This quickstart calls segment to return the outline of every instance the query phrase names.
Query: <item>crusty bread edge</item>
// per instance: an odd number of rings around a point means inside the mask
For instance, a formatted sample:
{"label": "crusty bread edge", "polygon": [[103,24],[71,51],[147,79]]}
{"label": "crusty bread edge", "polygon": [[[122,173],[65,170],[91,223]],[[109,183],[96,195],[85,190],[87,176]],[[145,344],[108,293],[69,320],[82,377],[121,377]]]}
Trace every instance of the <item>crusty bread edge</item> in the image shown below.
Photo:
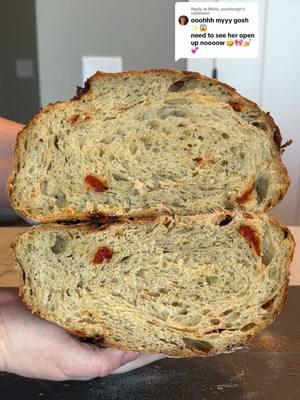
{"label": "crusty bread edge", "polygon": [[[88,220],[92,214],[88,212],[83,212],[79,213],[71,209],[64,210],[70,215],[63,217],[59,214],[52,214],[48,216],[40,215],[33,216],[25,209],[21,207],[17,207],[12,198],[13,185],[15,177],[19,169],[20,149],[18,145],[21,137],[26,134],[27,129],[31,127],[37,123],[41,115],[61,106],[63,104],[70,102],[75,102],[91,94],[92,86],[93,82],[109,77],[139,75],[147,74],[172,75],[182,79],[195,79],[210,82],[223,87],[237,100],[252,108],[261,115],[262,119],[270,126],[274,133],[274,142],[278,151],[280,152],[282,139],[279,129],[270,114],[263,111],[253,102],[240,95],[235,89],[228,85],[217,80],[207,77],[196,72],[183,71],[172,69],[151,69],[147,70],[137,70],[115,73],[97,72],[85,82],[84,88],[77,87],[77,95],[68,101],[52,103],[45,107],[29,121],[27,125],[18,133],[16,143],[14,147],[13,169],[7,183],[7,192],[12,205],[24,218],[38,222],[54,222],[58,220]],[[287,169],[279,157],[278,164],[278,169],[281,174],[286,177],[286,183],[278,197],[272,199],[268,206],[267,210],[271,209],[277,205],[282,199],[290,186],[290,180]],[[155,215],[155,209],[150,208],[143,211],[147,214],[151,214]],[[141,210],[132,210],[130,216],[141,215]],[[113,216],[113,213],[103,213],[103,216]]]}
{"label": "crusty bread edge", "polygon": [[[108,224],[129,224],[144,223],[150,220],[160,223],[166,223],[172,220],[179,221],[183,219],[190,219],[190,223],[199,222],[207,218],[211,218],[214,221],[226,215],[241,215],[249,220],[262,217],[267,219],[276,226],[288,233],[285,240],[289,240],[292,246],[290,256],[286,259],[284,267],[285,269],[285,282],[279,294],[278,295],[279,299],[274,310],[262,324],[256,327],[242,345],[237,346],[237,349],[246,345],[255,337],[274,322],[277,316],[282,310],[287,299],[289,282],[290,268],[294,253],[295,245],[295,241],[293,235],[286,225],[282,224],[275,218],[267,214],[261,213],[250,213],[223,211],[210,214],[204,214],[193,216],[182,217],[160,216],[156,218],[149,217],[136,219],[119,219]],[[26,306],[35,314],[44,319],[49,320],[49,315],[47,311],[42,309],[38,310],[34,308],[30,298],[23,295],[24,277],[24,272],[21,265],[18,261],[15,252],[15,248],[19,239],[24,233],[15,236],[11,246],[14,251],[14,259],[16,263],[16,269],[20,278],[22,283],[19,289],[19,295]],[[165,348],[150,347],[146,349],[137,347],[133,350],[154,353],[159,353],[171,356],[212,356],[220,354],[219,352],[211,352],[208,354],[195,349],[188,349],[171,351]],[[92,337],[96,342],[98,341],[101,346],[126,350],[132,350],[109,338],[109,331],[103,326],[100,337]],[[42,230],[49,230],[54,226],[65,231],[69,227],[91,230],[91,223],[83,222],[75,225],[57,224],[35,226],[30,228],[25,234],[35,229]],[[71,334],[79,338],[90,337],[87,331],[83,329],[74,331],[65,326],[63,328]],[[229,352],[234,351],[235,347],[227,351]]]}

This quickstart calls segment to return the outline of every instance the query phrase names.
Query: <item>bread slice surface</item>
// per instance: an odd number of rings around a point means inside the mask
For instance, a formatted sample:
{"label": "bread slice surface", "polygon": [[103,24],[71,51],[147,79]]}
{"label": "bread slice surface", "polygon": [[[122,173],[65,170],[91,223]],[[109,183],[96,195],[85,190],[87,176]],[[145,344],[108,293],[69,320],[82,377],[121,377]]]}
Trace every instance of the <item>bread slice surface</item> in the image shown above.
{"label": "bread slice surface", "polygon": [[280,157],[281,136],[272,118],[228,86],[199,74],[170,70],[150,70],[112,74],[96,73],[74,99],[50,105],[40,112],[19,135],[15,151],[15,169],[7,186],[12,204],[19,213],[28,218],[42,222],[49,222],[79,219],[86,220],[93,214],[128,216],[173,214],[180,215],[194,215],[222,209],[240,209],[246,211],[264,211],[275,206],[285,194],[289,185],[289,178]]}
{"label": "bread slice surface", "polygon": [[240,347],[272,322],[282,307],[287,293],[289,266],[294,251],[294,241],[288,229],[266,215],[217,212],[209,215],[177,217],[168,216],[145,220],[123,222],[98,226],[89,224],[69,225],[50,224],[33,228],[19,237],[15,243],[15,255],[24,280],[21,292],[23,300],[34,313],[63,327],[74,335],[94,338],[100,341],[104,346],[181,356],[200,355],[213,355]]}

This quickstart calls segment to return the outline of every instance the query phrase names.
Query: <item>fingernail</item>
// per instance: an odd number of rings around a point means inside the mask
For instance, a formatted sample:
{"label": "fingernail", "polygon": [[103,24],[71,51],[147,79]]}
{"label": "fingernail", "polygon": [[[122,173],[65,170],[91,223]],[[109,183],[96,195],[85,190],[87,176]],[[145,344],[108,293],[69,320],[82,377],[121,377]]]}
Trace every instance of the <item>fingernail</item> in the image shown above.
{"label": "fingernail", "polygon": [[126,352],[125,352],[122,357],[122,362],[125,363],[135,360],[138,356],[139,354],[138,352],[130,351]]}

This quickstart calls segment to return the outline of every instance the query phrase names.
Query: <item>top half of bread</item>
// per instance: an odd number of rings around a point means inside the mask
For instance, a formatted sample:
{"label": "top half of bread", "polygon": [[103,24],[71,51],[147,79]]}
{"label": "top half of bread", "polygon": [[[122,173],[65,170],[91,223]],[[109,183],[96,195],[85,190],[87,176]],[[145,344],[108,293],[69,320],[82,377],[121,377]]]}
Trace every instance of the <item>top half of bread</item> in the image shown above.
{"label": "top half of bread", "polygon": [[245,211],[264,211],[275,206],[285,194],[289,185],[289,178],[280,157],[281,141],[279,130],[270,116],[259,109],[257,105],[241,96],[229,86],[196,73],[167,70],[149,70],[113,74],[97,73],[91,78],[72,100],[51,104],[34,117],[19,135],[15,151],[15,169],[9,181],[8,188],[12,204],[23,216],[42,222],[48,222],[60,220],[87,219],[93,214],[126,216],[170,214],[186,215],[205,213],[220,209],[241,209]]}

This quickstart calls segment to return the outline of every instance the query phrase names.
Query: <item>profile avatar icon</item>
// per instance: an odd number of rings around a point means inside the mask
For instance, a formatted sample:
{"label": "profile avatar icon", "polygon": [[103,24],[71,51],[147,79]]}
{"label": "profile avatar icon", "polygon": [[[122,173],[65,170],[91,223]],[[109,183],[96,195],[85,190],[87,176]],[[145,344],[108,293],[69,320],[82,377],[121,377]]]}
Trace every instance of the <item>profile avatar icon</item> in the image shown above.
{"label": "profile avatar icon", "polygon": [[205,24],[201,24],[200,27],[200,31],[202,32],[206,32],[207,30],[207,25]]}
{"label": "profile avatar icon", "polygon": [[180,25],[187,25],[187,24],[189,21],[188,17],[184,15],[183,15],[179,17],[178,21]]}

